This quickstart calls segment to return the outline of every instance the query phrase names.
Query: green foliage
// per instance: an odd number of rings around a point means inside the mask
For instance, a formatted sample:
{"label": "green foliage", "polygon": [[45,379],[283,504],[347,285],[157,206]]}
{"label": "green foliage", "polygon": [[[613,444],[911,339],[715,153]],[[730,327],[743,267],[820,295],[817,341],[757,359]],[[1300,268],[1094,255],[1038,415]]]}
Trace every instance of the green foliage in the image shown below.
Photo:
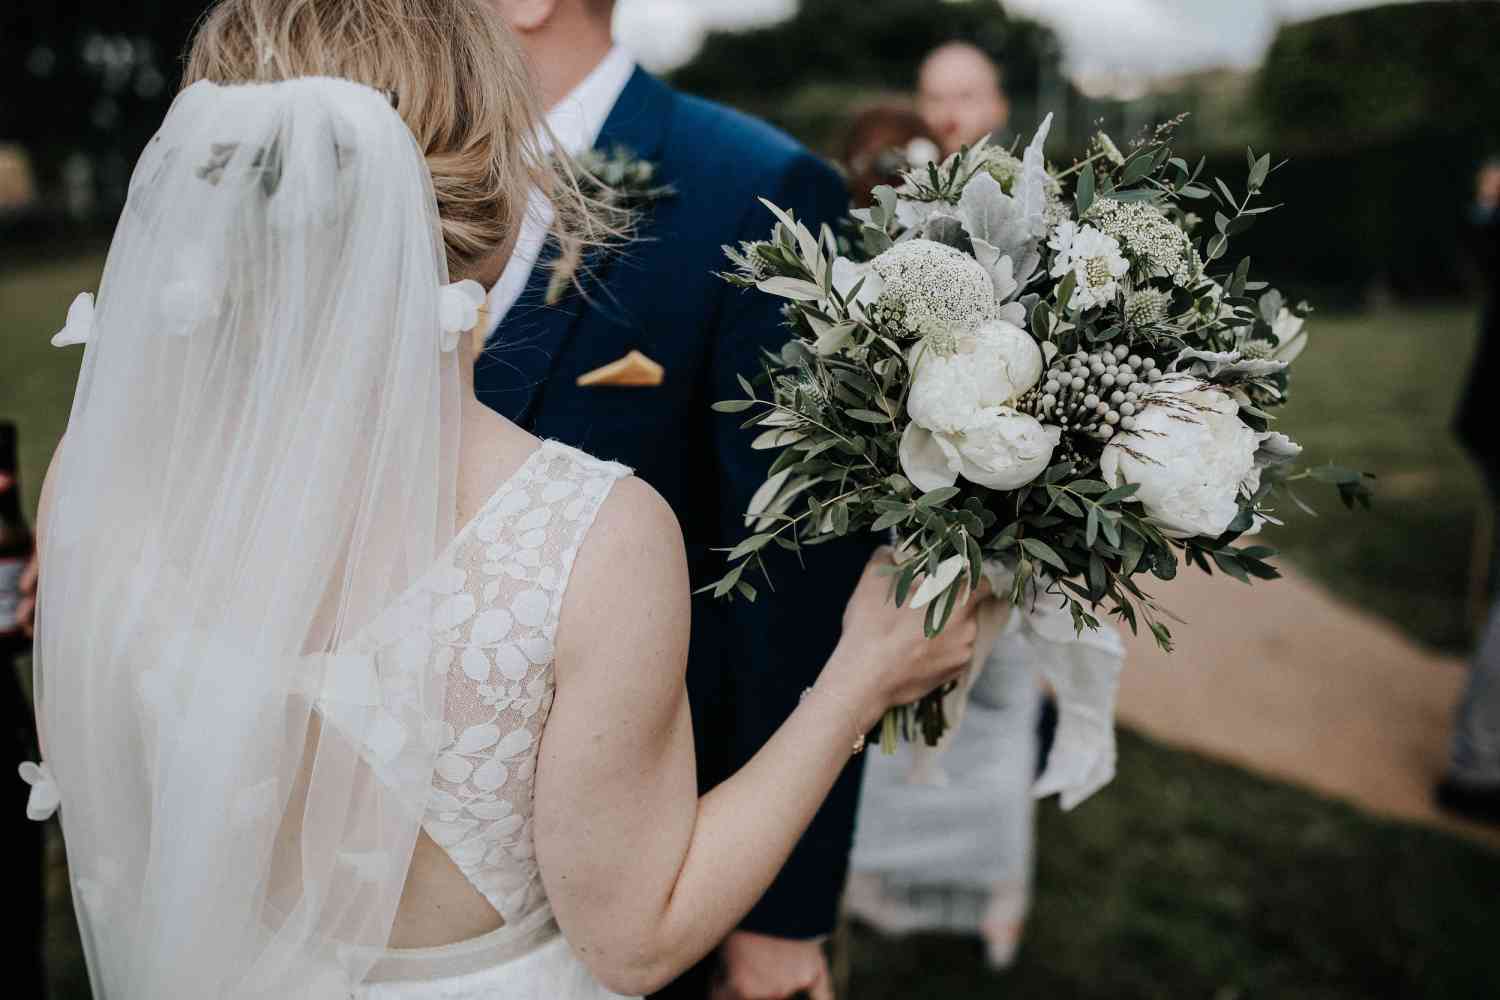
{"label": "green foliage", "polygon": [[1074,1000],[1182,1000],[1186,998],[1309,1000],[1374,1000],[1378,998],[1477,1000],[1494,995],[1493,927],[1500,923],[1500,906],[1492,887],[1500,877],[1500,856],[1486,846],[1449,834],[1374,817],[1356,808],[1207,759],[1162,746],[1127,731],[1120,733],[1118,775],[1110,789],[1067,814],[1047,804],[1038,808],[1038,853],[1033,905],[1015,967],[1002,973],[986,968],[975,938],[922,933],[895,940],[854,925],[850,994],[864,1000],[1033,998],[1064,997]]}
{"label": "green foliage", "polygon": [[[1069,606],[1076,628],[1098,628],[1101,609],[1135,630],[1144,624],[1164,648],[1171,648],[1170,628],[1138,577],[1173,578],[1181,561],[1245,581],[1277,578],[1268,546],[1236,546],[1268,513],[1277,490],[1307,477],[1335,486],[1347,505],[1369,505],[1368,476],[1332,466],[1293,474],[1291,442],[1262,434],[1255,494],[1239,494],[1239,512],[1217,537],[1173,537],[1138,498],[1134,482],[1107,482],[1106,450],[1154,465],[1134,416],[1140,406],[1163,411],[1162,420],[1197,422],[1195,394],[1149,389],[1171,371],[1197,390],[1211,389],[1254,430],[1264,432],[1288,394],[1286,368],[1301,350],[1304,307],[1287,309],[1280,294],[1251,279],[1249,259],[1228,264],[1230,242],[1275,207],[1256,203],[1275,166],[1270,156],[1246,150],[1242,190],[1171,154],[1171,121],[1123,152],[1102,133],[1092,156],[1053,177],[1044,168],[1036,142],[1021,159],[983,144],[909,172],[899,188],[876,188],[873,205],[848,227],[862,249],[881,255],[864,269],[839,252],[856,253],[853,237],[838,243],[827,227],[816,236],[787,212],[766,202],[776,221],[770,240],[725,250],[736,269],[723,276],[733,284],[782,297],[792,339],[767,361],[758,385],[741,380],[745,396],[716,404],[718,412],[749,414],[743,427],[758,432],[754,445],[779,451],[747,514],[754,534],[729,550],[730,570],[710,589],[718,598],[740,593],[748,570],[769,574],[763,556],[772,544],[794,550],[862,530],[888,533],[896,541],[895,598],[925,608],[928,634],[941,631],[961,597],[995,567],[1005,567],[1014,605],[1053,598]],[[906,409],[927,355],[958,357],[959,338],[978,324],[989,304],[969,302],[946,286],[987,253],[993,260],[995,307],[1031,327],[1029,350],[1046,372],[1004,405],[962,399],[947,420],[978,418],[978,410],[999,406],[998,418],[1054,434],[1049,468],[1028,468],[1016,489],[986,489],[982,472],[956,476],[952,462],[978,424],[945,441]],[[930,697],[887,723],[882,742],[918,731],[932,744],[944,729],[940,698]],[[1083,230],[1075,237],[1045,214],[1062,203],[1062,181],[1071,176]],[[1186,234],[1189,204],[1212,212],[1214,225],[1196,244]],[[1155,296],[1153,310],[1133,315],[1125,290]],[[1076,264],[1061,242],[1094,239]],[[923,449],[942,449],[947,457],[910,464]],[[911,480],[956,483],[921,493]],[[939,328],[911,329],[914,314]]]}
{"label": "green foliage", "polygon": [[[1245,238],[1244,251],[1266,261],[1268,278],[1303,292],[1313,290],[1351,303],[1375,287],[1410,299],[1449,296],[1464,291],[1468,267],[1465,230],[1477,164],[1500,149],[1500,69],[1493,52],[1500,29],[1500,4],[1467,1],[1383,5],[1282,27],[1256,79],[1246,114],[1292,158],[1276,176],[1275,191],[1280,200],[1317,210],[1318,225],[1308,226],[1291,216],[1274,218]],[[1234,151],[1209,151],[1210,169],[1221,169],[1237,155]]]}
{"label": "green foliage", "polygon": [[1500,139],[1500,123],[1493,110],[1500,102],[1500,73],[1494,57],[1495,39],[1500,36],[1500,4],[1467,0],[1460,2],[1429,2],[1380,6],[1287,26],[1280,30],[1257,78],[1256,101],[1278,143],[1299,158],[1317,151],[1370,151],[1405,136],[1480,136],[1490,143]]}
{"label": "green foliage", "polygon": [[129,172],[142,147],[154,133],[178,88],[183,58],[193,25],[209,6],[208,0],[119,0],[111,3],[67,4],[36,3],[6,4],[0,11],[0,95],[0,138],[21,142],[31,154],[45,186],[57,181],[65,157],[79,151],[89,155],[102,183],[101,215],[109,219],[123,202]]}

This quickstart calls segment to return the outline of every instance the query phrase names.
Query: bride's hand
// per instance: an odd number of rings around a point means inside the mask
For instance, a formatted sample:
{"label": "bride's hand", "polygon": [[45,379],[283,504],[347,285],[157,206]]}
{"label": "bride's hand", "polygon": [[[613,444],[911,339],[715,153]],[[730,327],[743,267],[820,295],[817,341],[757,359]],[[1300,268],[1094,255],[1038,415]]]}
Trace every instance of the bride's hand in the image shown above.
{"label": "bride's hand", "polygon": [[955,608],[942,632],[929,639],[924,634],[925,608],[895,607],[891,597],[891,577],[880,569],[892,566],[891,550],[882,547],[871,559],[845,609],[842,637],[818,684],[836,690],[859,708],[861,725],[871,726],[890,706],[911,703],[939,686],[959,677],[972,658],[978,628],[976,614],[981,601],[991,595],[987,582]]}

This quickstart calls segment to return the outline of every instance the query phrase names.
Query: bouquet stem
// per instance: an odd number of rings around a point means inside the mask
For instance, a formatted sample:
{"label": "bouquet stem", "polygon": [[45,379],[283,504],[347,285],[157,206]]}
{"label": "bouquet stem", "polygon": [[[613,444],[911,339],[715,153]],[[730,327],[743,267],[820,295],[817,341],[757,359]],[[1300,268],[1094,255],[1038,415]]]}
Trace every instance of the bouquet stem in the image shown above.
{"label": "bouquet stem", "polygon": [[928,748],[936,749],[958,728],[966,708],[969,692],[1005,627],[1014,609],[1009,597],[991,596],[978,609],[978,630],[973,655],[968,667],[960,678],[928,694],[914,704],[895,707],[888,711],[882,720],[881,739],[882,750],[888,754],[894,753],[899,737],[904,736],[908,742],[915,742],[912,721],[921,736],[921,744]]}

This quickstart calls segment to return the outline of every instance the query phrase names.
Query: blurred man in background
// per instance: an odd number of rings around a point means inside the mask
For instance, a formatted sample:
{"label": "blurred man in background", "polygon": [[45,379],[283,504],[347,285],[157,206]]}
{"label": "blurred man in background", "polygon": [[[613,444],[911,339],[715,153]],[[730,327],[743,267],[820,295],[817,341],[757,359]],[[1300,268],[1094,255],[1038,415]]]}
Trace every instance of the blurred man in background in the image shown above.
{"label": "blurred man in background", "polygon": [[996,135],[1005,128],[1009,117],[1009,102],[1004,92],[1002,70],[985,52],[973,44],[955,41],[942,45],[927,56],[919,69],[917,107],[946,156],[986,136]]}
{"label": "blurred man in background", "polygon": [[[1485,163],[1478,175],[1472,221],[1475,256],[1485,296],[1480,335],[1469,382],[1457,418],[1457,434],[1480,466],[1493,503],[1500,500],[1500,449],[1490,392],[1500,373],[1500,156]],[[1500,599],[1492,604],[1457,716],[1448,774],[1438,787],[1438,801],[1442,806],[1476,820],[1500,824]],[[1482,559],[1493,553],[1476,553]]]}

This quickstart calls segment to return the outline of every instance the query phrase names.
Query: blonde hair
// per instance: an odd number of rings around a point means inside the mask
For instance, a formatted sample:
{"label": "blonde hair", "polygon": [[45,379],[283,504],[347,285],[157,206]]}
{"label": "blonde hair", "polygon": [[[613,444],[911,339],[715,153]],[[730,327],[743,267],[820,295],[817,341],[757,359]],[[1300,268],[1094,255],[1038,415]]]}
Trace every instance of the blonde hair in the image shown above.
{"label": "blonde hair", "polygon": [[603,245],[623,235],[628,220],[617,210],[584,195],[568,157],[545,153],[539,137],[547,130],[525,57],[498,15],[476,0],[220,0],[199,23],[181,85],[207,79],[216,83],[265,82],[305,76],[340,76],[387,92],[423,150],[433,180],[451,276],[472,277],[510,241],[533,189],[552,200],[555,218],[553,231],[571,257],[582,247]]}

